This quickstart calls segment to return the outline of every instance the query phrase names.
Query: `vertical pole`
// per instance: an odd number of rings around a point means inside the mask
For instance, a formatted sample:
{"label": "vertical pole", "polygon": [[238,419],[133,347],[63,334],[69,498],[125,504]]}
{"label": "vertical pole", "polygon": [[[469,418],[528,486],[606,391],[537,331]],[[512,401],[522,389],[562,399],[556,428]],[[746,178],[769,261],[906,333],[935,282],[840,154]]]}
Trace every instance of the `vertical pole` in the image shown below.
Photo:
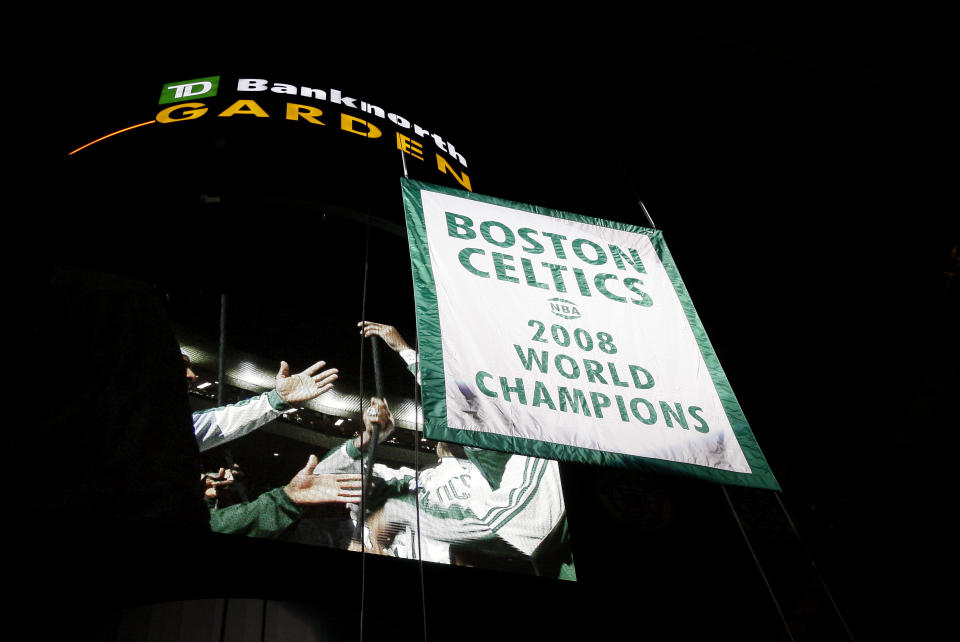
{"label": "vertical pole", "polygon": [[[226,294],[221,294],[218,345],[217,405],[219,407],[223,405],[224,391],[224,370],[225,350],[226,304]],[[225,597],[223,601],[223,608],[221,620],[220,638],[220,642],[225,642],[225,636],[227,621],[227,614],[229,602],[229,598]],[[232,457],[229,452],[228,448],[225,454],[229,467],[232,467]]]}
{"label": "vertical pole", "polygon": [[[363,475],[363,495],[364,499],[369,496],[372,489],[373,468],[376,450],[379,442],[381,426],[378,422],[373,422],[373,432],[368,452],[362,457]],[[382,376],[380,367],[379,348],[380,337],[371,336],[370,345],[371,349],[375,383],[375,397],[384,399]],[[362,515],[359,533],[362,539],[362,523],[366,515]]]}
{"label": "vertical pole", "polygon": [[[420,372],[420,354],[418,348],[417,352],[414,379],[414,412],[415,416],[414,427],[414,458],[415,480],[416,516],[416,553],[418,562],[420,583],[421,613],[424,642],[428,642],[427,633],[427,618],[424,571],[422,552],[419,494],[420,487],[419,480],[419,454],[422,431],[422,423],[420,415],[421,405],[419,395],[420,390],[417,376]],[[419,332],[416,333],[419,339]]]}
{"label": "vertical pole", "polygon": [[[359,625],[360,642],[364,641],[365,594],[366,584],[366,553],[363,533],[365,518],[367,487],[367,479],[365,467],[365,459],[361,454],[360,464],[361,470],[361,483],[362,489],[359,514],[353,537],[354,541],[359,540],[361,545],[361,583]],[[369,249],[370,223],[367,219],[365,244],[360,321],[366,320],[367,282],[369,263]],[[364,428],[363,422],[364,406],[364,352],[365,340],[361,331],[360,338],[359,387],[360,401],[360,423],[361,435]]]}
{"label": "vertical pole", "polygon": [[[421,612],[424,642],[427,642],[427,622],[424,571],[422,555],[419,495],[419,454],[422,431],[420,419],[419,386],[415,374],[414,379],[414,409],[415,419],[413,444],[414,452],[414,475],[416,510],[416,557],[418,561],[420,584]],[[400,150],[404,178],[409,178],[408,170],[404,152]],[[419,352],[418,350],[415,373],[419,372]],[[374,352],[375,361],[378,353]]]}
{"label": "vertical pole", "polygon": [[224,406],[224,400],[225,349],[226,346],[225,334],[226,324],[226,315],[227,299],[226,294],[221,294],[220,303],[218,358],[217,402],[217,406]]}
{"label": "vertical pole", "polygon": [[656,226],[643,201],[638,198],[638,202],[649,223],[650,223],[651,228],[656,229]]}
{"label": "vertical pole", "polygon": [[[221,293],[220,308],[218,359],[217,400],[217,407],[225,405],[225,363],[226,341],[227,295]],[[233,488],[243,502],[249,501],[242,479],[236,479]],[[232,452],[229,446],[224,446],[223,455],[228,468],[233,468],[235,462],[232,456]]]}

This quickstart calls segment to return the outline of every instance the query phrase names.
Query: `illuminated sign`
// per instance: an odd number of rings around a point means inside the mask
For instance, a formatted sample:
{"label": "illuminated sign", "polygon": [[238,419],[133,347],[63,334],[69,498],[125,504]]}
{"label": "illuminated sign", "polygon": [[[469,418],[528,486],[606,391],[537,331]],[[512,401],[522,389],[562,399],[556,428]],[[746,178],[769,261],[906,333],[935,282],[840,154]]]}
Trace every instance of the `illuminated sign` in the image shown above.
{"label": "illuminated sign", "polygon": [[210,77],[168,84],[164,86],[160,96],[159,104],[169,104],[183,100],[201,98],[210,98],[217,95],[219,83],[219,76]]}
{"label": "illuminated sign", "polygon": [[[438,172],[452,176],[463,189],[472,190],[470,178],[466,172],[467,160],[450,141],[403,116],[362,99],[346,95],[340,89],[326,89],[275,82],[260,78],[239,78],[236,84],[236,94],[259,95],[255,98],[239,98],[224,109],[219,109],[215,116],[219,118],[245,117],[264,119],[277,118],[304,123],[311,126],[330,127],[370,140],[388,141],[404,154],[418,161],[433,164]],[[210,112],[208,102],[195,102],[216,97],[220,86],[220,76],[167,83],[163,87],[158,104],[167,106],[156,115],[156,122],[170,124],[202,118]],[[290,97],[279,112],[271,106],[264,107],[259,96],[270,97],[278,95]],[[337,106],[337,111],[333,112],[317,106],[318,102]],[[392,129],[392,136],[383,134],[386,128]]]}

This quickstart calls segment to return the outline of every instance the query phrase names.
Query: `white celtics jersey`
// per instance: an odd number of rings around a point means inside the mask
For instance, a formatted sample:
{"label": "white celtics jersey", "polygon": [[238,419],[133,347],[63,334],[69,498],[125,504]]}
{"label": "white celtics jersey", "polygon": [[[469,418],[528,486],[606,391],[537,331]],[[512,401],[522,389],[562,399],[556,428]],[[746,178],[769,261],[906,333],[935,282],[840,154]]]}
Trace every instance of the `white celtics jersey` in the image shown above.
{"label": "white celtics jersey", "polygon": [[[438,464],[420,472],[419,519],[423,560],[449,563],[449,544],[476,542],[498,537],[528,556],[563,517],[564,509],[558,466],[554,461],[512,454],[506,461],[495,489],[473,462],[465,458],[443,457]],[[394,469],[375,464],[373,473],[383,481],[392,483],[397,490],[382,508],[386,522],[401,528],[390,552],[401,557],[416,558],[417,498],[415,494],[414,470],[407,468]],[[349,440],[319,464],[315,472],[356,472],[359,468],[359,453]]]}

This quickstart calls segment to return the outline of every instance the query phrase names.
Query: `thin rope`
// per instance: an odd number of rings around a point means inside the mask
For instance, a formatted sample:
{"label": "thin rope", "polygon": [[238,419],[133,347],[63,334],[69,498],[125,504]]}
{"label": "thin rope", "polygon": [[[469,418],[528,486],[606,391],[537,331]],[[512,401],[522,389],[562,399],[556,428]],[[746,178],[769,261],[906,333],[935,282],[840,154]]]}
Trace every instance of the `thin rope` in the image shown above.
{"label": "thin rope", "polygon": [[774,492],[778,502],[789,524],[814,570],[816,576],[831,603],[849,638],[853,642],[854,638],[834,598],[818,568],[814,559],[799,532],[792,518],[783,501],[779,492]]}
{"label": "thin rope", "polygon": [[[754,550],[737,512],[731,500],[725,485],[721,484],[724,496],[757,567],[771,597],[790,640],[795,640],[781,607],[768,580],[760,562]],[[653,229],[657,229],[651,216],[623,165],[617,156],[617,164],[635,197],[642,211]]]}
{"label": "thin rope", "polygon": [[[416,506],[416,554],[418,562],[420,581],[420,589],[423,635],[424,642],[427,642],[427,623],[425,589],[424,570],[422,551],[422,547],[419,498],[420,493],[419,474],[420,470],[419,457],[421,435],[423,434],[421,417],[420,392],[420,385],[416,378],[420,372],[420,355],[418,346],[416,353],[414,380],[414,392],[413,396],[414,404],[414,438],[413,442],[414,454],[415,487],[414,491]],[[408,170],[404,152],[400,149],[400,154],[404,178],[409,178]]]}
{"label": "thin rope", "polygon": [[225,634],[227,619],[227,612],[228,608],[229,598],[225,597],[223,600],[223,609],[221,615],[219,639],[220,642],[225,642]]}
{"label": "thin rope", "polygon": [[226,326],[226,307],[227,299],[226,294],[221,294],[220,301],[219,331],[218,342],[218,367],[217,406],[224,406],[224,401],[225,354],[226,340],[225,334]]}
{"label": "thin rope", "polygon": [[[358,525],[355,533],[359,532],[361,547],[361,583],[360,606],[360,641],[363,642],[366,569],[366,556],[364,532],[365,514],[365,492],[361,492],[360,513],[358,519]],[[366,228],[361,310],[361,320],[366,319],[365,309],[367,298],[367,282],[369,267],[369,250],[370,224],[368,219]],[[361,331],[360,336],[360,354],[359,377],[361,444],[362,445],[364,391],[363,387],[364,381],[364,349],[365,339]],[[367,486],[365,475],[364,457],[361,450],[360,462],[361,476],[361,488],[365,490]]]}
{"label": "thin rope", "polygon": [[[222,408],[225,404],[224,394],[225,376],[226,335],[227,313],[227,294],[221,294],[220,303],[219,335],[218,340],[218,374],[217,397],[217,406]],[[249,497],[243,480],[238,476],[234,481],[233,488],[242,502],[249,502]],[[235,462],[230,444],[223,447],[223,457],[228,469],[234,468]]]}
{"label": "thin rope", "polygon": [[771,586],[759,560],[754,550],[737,512],[731,500],[725,485],[721,484],[721,489],[743,537],[748,549],[753,557],[754,561],[774,604],[789,638],[792,642],[795,640],[789,626],[785,616]]}
{"label": "thin rope", "polygon": [[415,421],[414,448],[416,519],[416,541],[420,580],[421,605],[423,629],[423,641],[427,642],[427,622],[424,573],[422,551],[419,494],[420,496],[419,474],[420,470],[419,461],[419,455],[422,426],[420,411],[421,409],[419,396],[420,390],[417,377],[420,372],[420,355],[418,346],[416,353],[414,380],[414,399]]}
{"label": "thin rope", "polygon": [[655,224],[651,216],[634,185],[629,175],[620,160],[618,156],[614,155],[616,159],[617,164],[621,171],[636,200],[652,228],[657,229]]}
{"label": "thin rope", "polygon": [[263,601],[261,612],[261,642],[266,642],[266,626],[267,616],[268,600],[265,598]]}

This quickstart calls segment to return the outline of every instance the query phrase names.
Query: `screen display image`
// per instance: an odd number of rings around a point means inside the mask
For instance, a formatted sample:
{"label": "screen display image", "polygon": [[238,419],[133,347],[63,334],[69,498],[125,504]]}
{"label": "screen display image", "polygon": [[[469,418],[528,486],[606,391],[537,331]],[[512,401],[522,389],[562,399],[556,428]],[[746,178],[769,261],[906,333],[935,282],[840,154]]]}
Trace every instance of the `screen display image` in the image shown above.
{"label": "screen display image", "polygon": [[[405,250],[404,239],[385,232],[369,234],[355,221],[326,222],[342,239],[359,243],[357,266],[341,265],[345,277],[326,288],[318,303],[296,296],[265,302],[258,291],[222,295],[194,292],[170,293],[170,307],[183,358],[194,431],[201,454],[205,495],[214,532],[332,547],[410,559],[575,579],[558,462],[426,439],[418,429],[423,417],[419,404],[419,367],[410,278],[381,257]],[[362,320],[364,273],[370,311],[382,306],[387,312]],[[381,258],[364,266],[361,258],[366,244]],[[226,337],[220,372],[219,335]]]}
{"label": "screen display image", "polygon": [[[348,85],[254,77],[241,72],[163,80],[149,97],[147,88],[76,129],[89,132],[65,157],[59,196],[64,211],[87,212],[67,223],[55,248],[53,320],[37,333],[59,338],[48,345],[50,360],[65,352],[76,355],[89,390],[57,400],[53,433],[81,443],[89,479],[54,504],[145,523],[207,528],[221,535],[348,550],[433,563],[498,569],[554,578],[576,579],[558,462],[424,438],[422,424],[417,323],[399,179],[407,174],[470,190],[469,150],[458,142],[444,105],[422,115],[375,91],[366,93]],[[111,410],[87,402],[107,395],[119,400]],[[99,441],[91,443],[84,430],[98,425]],[[95,343],[109,334],[110,346]]]}
{"label": "screen display image", "polygon": [[958,245],[945,133],[955,119],[942,45],[930,16],[744,14],[607,7],[569,21],[506,19],[475,6],[456,12],[335,12],[324,5],[315,17],[280,9],[276,26],[239,12],[156,11],[145,21],[127,12],[105,20],[85,9],[38,31],[16,59],[12,206],[7,207],[9,359],[5,510],[13,537],[15,613],[35,639],[278,639],[276,610],[310,623],[318,639],[591,639],[855,639],[922,638],[934,587],[922,575],[941,561],[922,518],[937,513],[937,468],[924,465],[956,423]]}

